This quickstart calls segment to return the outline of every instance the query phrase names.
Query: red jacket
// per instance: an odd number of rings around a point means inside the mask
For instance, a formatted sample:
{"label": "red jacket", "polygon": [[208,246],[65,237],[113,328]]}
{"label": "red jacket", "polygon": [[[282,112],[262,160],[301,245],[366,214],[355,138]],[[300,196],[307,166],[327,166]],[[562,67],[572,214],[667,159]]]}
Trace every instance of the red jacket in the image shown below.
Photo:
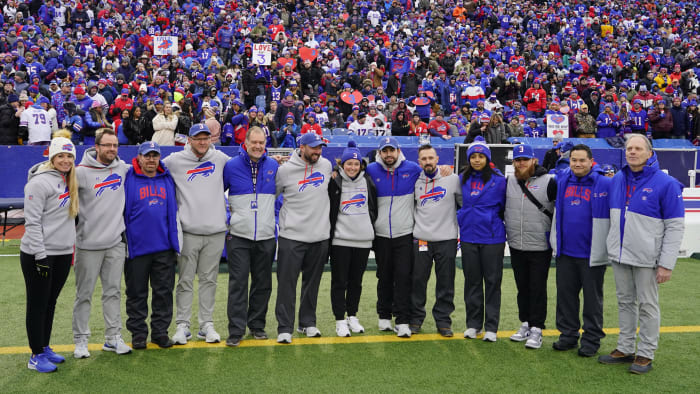
{"label": "red jacket", "polygon": [[531,87],[525,93],[523,100],[526,103],[528,111],[536,112],[540,112],[546,110],[547,106],[546,92],[540,86],[540,89],[535,89]]}
{"label": "red jacket", "polygon": [[312,124],[308,123],[305,123],[302,127],[300,133],[302,135],[307,133],[312,132],[318,135],[322,135],[323,133],[321,126],[317,123]]}

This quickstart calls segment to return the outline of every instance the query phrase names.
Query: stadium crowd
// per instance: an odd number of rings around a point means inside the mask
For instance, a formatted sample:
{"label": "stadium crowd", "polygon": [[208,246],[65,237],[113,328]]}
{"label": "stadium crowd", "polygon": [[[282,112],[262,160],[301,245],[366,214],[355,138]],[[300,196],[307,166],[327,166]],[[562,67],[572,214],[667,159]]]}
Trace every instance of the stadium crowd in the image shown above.
{"label": "stadium crowd", "polygon": [[[188,0],[176,1],[7,1],[0,17],[0,80],[0,144],[48,144],[51,130],[65,126],[74,131],[74,142],[92,145],[96,128],[113,127],[122,145],[153,140],[165,145],[184,143],[190,126],[204,120],[212,131],[215,144],[240,145],[249,126],[258,125],[268,134],[268,146],[295,147],[299,134],[340,128],[356,134],[431,135],[444,138],[482,135],[490,144],[514,136],[546,136],[546,114],[562,113],[568,117],[571,136],[598,137],[645,133],[654,138],[685,138],[696,142],[700,127],[697,102],[699,42],[698,12],[693,2],[636,1],[633,8],[619,1],[542,2],[410,0],[341,2]],[[154,35],[177,36],[177,56],[154,56]],[[252,57],[254,43],[272,43],[271,64],[262,66]]]}
{"label": "stadium crowd", "polygon": [[[2,9],[0,143],[48,145],[49,160],[32,167],[25,191],[26,232],[21,245],[21,263],[27,286],[27,332],[32,353],[28,368],[50,373],[65,359],[49,347],[56,300],[69,274],[74,245],[77,294],[73,312],[74,358],[88,358],[90,303],[98,276],[102,283],[106,350],[125,355],[133,350],[121,339],[120,279],[125,272],[127,324],[134,349],[146,348],[149,284],[151,289],[150,341],[164,348],[192,339],[190,327],[194,277],[199,277],[198,338],[219,343],[213,320],[218,260],[226,246],[229,273],[227,345],[237,346],[248,330],[254,339],[266,339],[265,318],[271,293],[271,266],[277,249],[277,342],[291,343],[293,330],[317,338],[316,305],[323,266],[330,256],[332,271],[331,299],[339,337],[365,332],[356,315],[370,248],[377,258],[377,327],[405,338],[422,330],[427,282],[434,262],[438,286],[433,314],[439,334],[451,337],[456,249],[459,240],[465,267],[466,338],[496,342],[499,323],[503,253],[508,239],[517,288],[520,329],[510,338],[532,349],[541,348],[546,316],[546,284],[552,252],[557,257],[557,350],[577,349],[584,358],[597,354],[602,336],[602,282],[606,263],[614,266],[621,333],[615,351],[598,358],[603,364],[631,363],[630,372],[649,372],[659,337],[658,283],[669,281],[684,229],[679,183],[659,170],[648,137],[697,140],[700,123],[697,104],[698,11],[692,2],[638,2],[634,8],[607,2],[446,2],[442,1],[328,2],[113,2],[9,1]],[[537,163],[531,145],[514,145],[515,176],[507,178],[493,167],[488,143],[499,143],[512,136],[542,136],[547,115],[567,116],[573,137],[625,137],[626,166],[611,179],[594,163],[590,147],[564,143],[567,161],[551,174]],[[418,163],[407,161],[392,135],[427,135],[447,139],[464,136],[469,145],[467,167],[458,175],[438,166],[437,153],[427,144],[419,149]],[[336,164],[322,157],[324,129],[346,129],[357,135],[384,135],[369,165],[351,143]],[[177,56],[154,56],[153,36],[178,36]],[[271,65],[256,65],[252,45],[272,42]],[[119,144],[140,144],[131,166],[117,158]],[[267,157],[266,146],[298,148],[286,159]],[[241,145],[240,155],[231,158],[214,148],[218,145]],[[185,144],[183,150],[161,159],[160,145]],[[91,146],[78,162],[75,144]],[[302,286],[297,317],[296,286],[301,274]],[[583,326],[579,317],[579,291],[583,290]],[[167,332],[174,314],[177,327],[172,339]]]}

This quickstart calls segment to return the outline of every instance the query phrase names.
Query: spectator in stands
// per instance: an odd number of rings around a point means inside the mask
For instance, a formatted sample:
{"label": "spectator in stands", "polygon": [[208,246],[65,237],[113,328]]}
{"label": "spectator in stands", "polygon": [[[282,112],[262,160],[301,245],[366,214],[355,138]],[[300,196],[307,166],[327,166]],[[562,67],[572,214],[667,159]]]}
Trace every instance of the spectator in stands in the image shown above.
{"label": "spectator in stands", "polygon": [[547,97],[546,93],[542,87],[539,79],[535,79],[531,88],[527,89],[523,97],[523,101],[527,107],[527,117],[542,117],[547,106]]}
{"label": "spectator in stands", "polygon": [[560,134],[552,138],[553,147],[545,153],[542,165],[545,169],[550,170],[554,169],[561,154],[560,149],[559,151],[559,146],[562,142],[563,138]]}
{"label": "spectator in stands", "polygon": [[391,125],[391,136],[408,136],[410,131],[410,127],[408,122],[405,116],[405,112],[401,111],[397,115],[395,119]]}
{"label": "spectator in stands", "polygon": [[648,113],[649,122],[653,139],[670,138],[673,127],[673,117],[664,100],[660,99],[656,101],[656,106],[651,109]]}
{"label": "spectator in stands", "polygon": [[587,104],[582,104],[579,110],[573,117],[574,118],[573,125],[573,135],[578,138],[595,138],[597,130],[597,126],[596,119],[588,112],[589,108]]}
{"label": "spectator in stands", "polygon": [[508,136],[511,137],[525,137],[524,133],[523,126],[520,122],[520,121],[519,117],[512,117],[509,122],[507,126],[508,128]]}
{"label": "spectator in stands", "polygon": [[160,145],[167,146],[173,146],[175,141],[175,131],[177,127],[178,117],[173,112],[171,104],[168,102],[163,102],[163,112],[156,115],[152,121],[154,133],[151,140],[156,142]]}
{"label": "spectator in stands", "polygon": [[[658,295],[658,285],[670,280],[680,248],[684,230],[684,211],[682,197],[682,185],[675,179],[661,171],[650,141],[646,137],[634,134],[626,142],[625,150],[626,166],[613,178],[608,198],[610,206],[610,230],[605,241],[594,237],[594,241],[606,242],[608,257],[612,264],[615,277],[619,316],[620,332],[615,349],[609,355],[599,356],[599,362],[606,364],[632,363],[628,371],[637,374],[649,373],[658,346],[660,319]],[[629,185],[634,183],[645,186],[630,189]],[[652,190],[656,197],[647,199]],[[603,246],[593,245],[593,251]],[[639,329],[639,341],[637,345],[637,329]]]}
{"label": "spectator in stands", "polygon": [[448,123],[444,120],[442,111],[438,111],[433,119],[428,125],[428,130],[432,136],[439,137],[445,140],[449,140],[454,136],[449,133],[451,129]]}
{"label": "spectator in stands", "polygon": [[688,105],[688,111],[690,118],[690,139],[692,143],[696,146],[700,144],[700,111],[698,111],[698,106],[696,100],[691,100]]}
{"label": "spectator in stands", "polygon": [[675,96],[672,100],[672,105],[670,109],[670,112],[673,119],[673,127],[670,138],[675,139],[689,139],[690,135],[690,117],[686,109],[681,106],[681,102],[682,100],[680,96]]}
{"label": "spectator in stands", "polygon": [[488,131],[488,126],[490,121],[490,117],[484,114],[476,120],[472,121],[469,126],[469,129],[463,143],[468,144],[473,142],[479,136],[483,138],[487,135]]}
{"label": "spectator in stands", "polygon": [[309,113],[306,117],[306,121],[303,125],[300,131],[301,135],[311,132],[321,135],[323,134],[321,127],[316,121],[316,117],[315,113]]}
{"label": "spectator in stands", "polygon": [[588,99],[584,100],[588,107],[588,111],[591,116],[596,120],[600,112],[600,96],[598,91],[592,91]]}
{"label": "spectator in stands", "polygon": [[618,134],[619,122],[617,115],[613,112],[612,103],[607,103],[604,108],[604,112],[600,113],[596,121],[598,128],[596,134],[597,138],[605,138],[615,136]]}
{"label": "spectator in stands", "polygon": [[[74,246],[76,237],[75,228],[75,218],[78,214],[78,184],[74,166],[75,148],[70,139],[59,137],[50,141],[48,161],[34,165],[30,170],[24,198],[25,231],[20,244],[20,261],[26,287],[26,323],[27,335],[32,354],[27,365],[29,369],[43,373],[52,372],[57,369],[56,364],[64,362],[66,358],[53,352],[49,345],[57,299],[70,272]],[[45,236],[51,233],[51,239],[48,243]]]}
{"label": "spectator in stands", "polygon": [[488,144],[494,144],[507,143],[508,134],[506,125],[503,121],[502,116],[498,113],[494,113],[490,118],[485,139]]}
{"label": "spectator in stands", "polygon": [[15,115],[17,112],[19,104],[19,97],[15,94],[10,94],[7,98],[7,103],[0,105],[0,145],[15,145],[25,143],[19,137],[19,125],[20,119]]}
{"label": "spectator in stands", "polygon": [[409,135],[418,136],[424,134],[429,133],[428,126],[425,122],[423,122],[419,114],[416,112],[412,114],[412,120],[409,125]]}

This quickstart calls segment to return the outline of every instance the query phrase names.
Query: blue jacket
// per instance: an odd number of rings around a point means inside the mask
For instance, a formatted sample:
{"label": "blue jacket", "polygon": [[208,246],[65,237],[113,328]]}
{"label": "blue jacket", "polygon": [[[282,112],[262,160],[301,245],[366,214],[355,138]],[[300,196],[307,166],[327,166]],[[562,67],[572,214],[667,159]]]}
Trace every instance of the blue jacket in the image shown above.
{"label": "blue jacket", "polygon": [[375,183],[377,190],[377,200],[378,214],[375,224],[375,232],[377,236],[388,238],[395,238],[409,234],[412,234],[414,225],[413,211],[414,205],[414,192],[415,184],[422,170],[415,162],[407,161],[401,152],[397,161],[391,171],[386,167],[377,152],[375,162],[368,165],[366,171]]}
{"label": "blue jacket", "polygon": [[609,195],[610,211],[610,229],[607,239],[607,249],[610,260],[625,264],[644,267],[654,267],[658,265],[671,270],[674,268],[682,240],[684,229],[684,207],[682,197],[682,185],[674,178],[660,170],[655,152],[640,173],[635,175],[627,165],[613,177]]}
{"label": "blue jacket", "polygon": [[462,206],[457,213],[457,218],[460,230],[460,241],[479,244],[497,244],[506,242],[506,233],[503,219],[506,195],[506,178],[499,173],[494,173],[486,184],[482,183],[481,173],[474,171],[464,183],[464,173],[460,177],[462,184]]}
{"label": "blue jacket", "polygon": [[180,248],[178,237],[177,210],[176,192],[174,182],[167,168],[160,162],[156,176],[151,178],[144,175],[135,157],[132,162],[133,167],[129,169],[125,177],[124,185],[126,197],[124,214],[125,220],[128,249],[130,259],[148,254],[172,250],[179,254]]}
{"label": "blue jacket", "polygon": [[[550,242],[553,247],[555,256],[559,257],[562,254],[572,257],[590,259],[590,266],[607,264],[607,253],[605,249],[605,238],[609,229],[609,211],[608,198],[611,179],[604,176],[602,169],[596,164],[587,175],[580,178],[574,175],[570,169],[563,170],[557,174],[557,195]],[[592,239],[595,235],[601,242],[594,243],[598,250],[592,250]]]}
{"label": "blue jacket", "polygon": [[257,171],[255,185],[252,180],[252,162],[248,154],[244,149],[240,149],[238,156],[230,159],[225,165],[223,175],[224,189],[228,191],[228,200],[231,217],[229,223],[229,232],[234,235],[254,241],[270,239],[275,237],[275,203],[276,185],[275,180],[279,164],[265,154],[257,162]]}

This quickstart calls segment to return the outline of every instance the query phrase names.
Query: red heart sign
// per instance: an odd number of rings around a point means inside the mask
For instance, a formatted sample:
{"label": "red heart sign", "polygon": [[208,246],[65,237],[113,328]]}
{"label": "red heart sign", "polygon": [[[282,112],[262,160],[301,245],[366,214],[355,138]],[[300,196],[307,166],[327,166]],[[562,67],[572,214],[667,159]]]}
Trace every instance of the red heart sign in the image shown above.
{"label": "red heart sign", "polygon": [[427,105],[431,102],[430,101],[428,98],[424,97],[418,97],[413,100],[413,104],[416,106]]}
{"label": "red heart sign", "polygon": [[103,37],[95,35],[96,36],[92,36],[92,39],[95,44],[99,47],[101,47],[105,41],[105,37]]}
{"label": "red heart sign", "polygon": [[349,18],[349,14],[348,13],[345,13],[341,14],[341,18],[344,22],[345,21]]}
{"label": "red heart sign", "polygon": [[367,98],[369,102],[374,102],[376,100],[374,95],[368,95]]}
{"label": "red heart sign", "polygon": [[318,54],[318,49],[314,48],[310,48],[305,46],[299,49],[299,55],[302,60],[307,61],[305,60],[311,61],[315,60],[317,58]]}
{"label": "red heart sign", "polygon": [[281,57],[277,59],[278,64],[284,66],[288,63],[290,64],[292,69],[296,69],[296,60],[292,58],[287,58]]}
{"label": "red heart sign", "polygon": [[362,100],[363,96],[359,91],[353,91],[352,93],[350,92],[343,92],[340,97],[342,101],[348,104],[354,105],[359,103]]}
{"label": "red heart sign", "polygon": [[346,40],[346,47],[348,48],[352,48],[354,45],[354,40]]}

